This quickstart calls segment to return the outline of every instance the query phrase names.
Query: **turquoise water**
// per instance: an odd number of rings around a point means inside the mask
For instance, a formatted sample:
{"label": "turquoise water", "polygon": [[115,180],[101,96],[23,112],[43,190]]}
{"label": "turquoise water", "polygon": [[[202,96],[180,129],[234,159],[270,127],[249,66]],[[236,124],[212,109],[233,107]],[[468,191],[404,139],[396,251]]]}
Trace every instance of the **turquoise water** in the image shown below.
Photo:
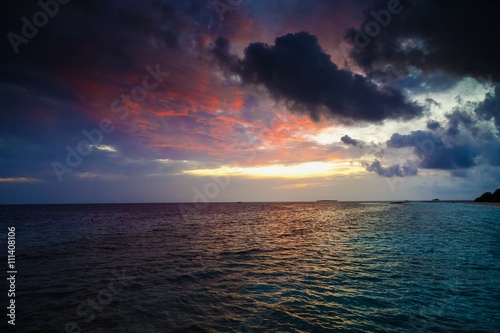
{"label": "turquoise water", "polygon": [[444,332],[500,332],[500,208],[448,203],[413,203],[402,205],[383,203],[260,203],[191,205],[165,204],[0,206],[2,246],[6,246],[6,226],[16,226],[18,280],[16,329],[20,332],[65,332],[65,327],[78,327],[81,332]]}

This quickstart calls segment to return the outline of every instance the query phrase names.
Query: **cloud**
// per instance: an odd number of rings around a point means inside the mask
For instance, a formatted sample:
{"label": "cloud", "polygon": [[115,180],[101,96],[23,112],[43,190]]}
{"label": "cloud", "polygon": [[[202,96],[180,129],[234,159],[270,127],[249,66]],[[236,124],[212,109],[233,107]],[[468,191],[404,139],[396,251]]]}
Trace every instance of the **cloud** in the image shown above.
{"label": "cloud", "polygon": [[[51,166],[52,161],[65,162],[67,145],[73,148],[84,138],[81,131],[98,128],[100,119],[110,118],[117,130],[104,136],[103,145],[96,148],[68,178],[73,177],[76,172],[99,171],[107,172],[114,169],[118,173],[133,175],[137,172],[157,173],[158,166],[153,159],[162,158],[185,160],[208,160],[210,150],[220,152],[234,143],[223,134],[231,135],[231,125],[201,111],[211,112],[210,106],[217,104],[218,86],[211,84],[206,65],[198,56],[205,48],[201,39],[210,39],[210,33],[220,34],[225,31],[215,14],[210,11],[206,2],[195,0],[187,2],[167,1],[101,1],[89,0],[60,6],[59,13],[26,44],[19,45],[19,53],[15,54],[7,38],[1,44],[0,113],[0,162],[3,166],[0,177],[8,179],[12,178],[29,177],[47,181],[57,181]],[[112,102],[123,94],[131,95],[132,89],[141,83],[147,73],[145,66],[156,68],[156,64],[173,75],[147,94],[147,98],[131,108],[127,120],[111,109]],[[41,8],[34,2],[32,7],[24,1],[9,3],[8,18],[1,23],[10,31],[21,34],[23,16],[30,18]],[[124,156],[116,157],[109,147],[117,151]],[[157,114],[156,110],[174,113],[167,115]],[[151,162],[137,163],[129,163],[128,160]]]}
{"label": "cloud", "polygon": [[393,134],[391,138],[387,141],[387,146],[391,148],[399,148],[408,147],[413,148],[413,152],[420,158],[420,168],[429,169],[435,169],[450,170],[464,168],[469,168],[477,165],[476,159],[481,153],[479,149],[471,143],[450,143],[446,146],[441,138],[432,132],[424,131],[414,131],[407,135],[401,135],[397,133]]}
{"label": "cloud", "polygon": [[358,146],[362,147],[360,143],[357,140],[353,139],[347,135],[345,135],[341,138],[341,142],[342,142],[348,145]]}
{"label": "cloud", "polygon": [[441,124],[439,122],[430,120],[430,121],[427,122],[427,128],[430,130],[434,131],[440,128],[441,128]]}
{"label": "cloud", "polygon": [[[356,46],[350,54],[356,63],[364,69],[366,73],[377,74],[389,72],[401,76],[406,76],[414,67],[427,72],[443,72],[454,77],[472,76],[476,78],[486,78],[491,74],[494,81],[500,80],[500,46],[493,38],[500,29],[500,21],[497,16],[500,11],[500,3],[495,1],[487,1],[480,4],[465,0],[445,1],[421,0],[401,0],[398,9],[401,13],[391,15],[387,12],[389,0],[378,0],[369,8],[364,13],[360,28],[351,28],[345,37]],[[380,28],[374,37],[370,37],[370,32],[366,33],[367,29],[372,29],[371,35],[377,32],[376,25]],[[366,37],[360,37],[359,30],[364,33]],[[376,15],[382,23],[382,27],[377,21]]]}
{"label": "cloud", "polygon": [[451,176],[459,178],[467,178],[469,176],[469,172],[468,174],[467,170],[451,170],[450,172]]}
{"label": "cloud", "polygon": [[500,129],[500,86],[496,86],[494,94],[488,93],[484,101],[480,103],[475,110],[475,113],[485,119],[489,120],[493,119],[498,129]]}
{"label": "cloud", "polygon": [[428,169],[449,170],[452,176],[465,178],[468,174],[466,170],[478,167],[494,167],[500,165],[500,138],[492,120],[495,116],[497,106],[494,95],[488,94],[484,102],[469,102],[463,103],[459,101],[459,105],[454,107],[450,112],[444,115],[446,120],[442,122],[430,120],[427,124],[428,130],[419,130],[404,134],[394,133],[386,143],[387,147],[394,150],[408,148],[418,158],[417,167],[421,169]]}
{"label": "cloud", "polygon": [[418,130],[412,132],[408,135],[402,135],[398,133],[393,134],[387,144],[388,148],[393,148],[414,147],[418,148],[428,143],[434,143],[434,145],[441,146],[443,145],[441,138],[437,135],[431,132]]}
{"label": "cloud", "polygon": [[456,108],[453,112],[446,115],[446,117],[448,120],[448,124],[447,129],[445,133],[452,137],[457,137],[461,132],[459,127],[464,127],[468,129],[472,129],[474,122],[471,115],[465,111]]}
{"label": "cloud", "polygon": [[380,160],[376,160],[370,164],[365,162],[361,163],[365,169],[370,172],[374,172],[381,176],[386,177],[396,177],[394,176],[400,177],[413,176],[418,174],[418,169],[412,166],[401,166],[397,164],[386,167],[382,166]]}
{"label": "cloud", "polygon": [[39,180],[34,178],[18,177],[16,178],[0,178],[0,182],[38,182]]}
{"label": "cloud", "polygon": [[229,54],[229,42],[221,38],[216,42],[212,50],[213,54],[224,64],[228,70],[239,75],[243,79],[243,84],[255,86],[264,86],[275,100],[285,102],[289,110],[308,114],[313,120],[318,121],[322,115],[330,118],[334,118],[344,122],[360,121],[373,122],[380,122],[386,119],[410,119],[420,116],[424,109],[415,103],[408,100],[399,89],[387,86],[380,88],[363,76],[339,68],[321,48],[316,37],[306,32],[284,35],[276,39],[274,46],[263,43],[251,43],[245,50],[244,59],[238,59]]}

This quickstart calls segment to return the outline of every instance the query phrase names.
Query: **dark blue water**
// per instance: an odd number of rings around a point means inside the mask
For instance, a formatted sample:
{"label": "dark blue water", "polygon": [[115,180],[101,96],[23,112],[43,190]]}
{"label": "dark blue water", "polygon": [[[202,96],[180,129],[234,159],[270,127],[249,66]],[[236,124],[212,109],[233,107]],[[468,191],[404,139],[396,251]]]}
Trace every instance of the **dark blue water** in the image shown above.
{"label": "dark blue water", "polygon": [[[165,204],[0,206],[0,234],[2,253],[6,253],[7,226],[16,226],[16,332],[445,332],[500,332],[500,208],[448,203],[415,203],[400,205],[381,203],[265,203],[215,204],[205,206]],[[0,300],[3,310],[7,305],[7,296],[1,296]],[[5,295],[8,287],[4,279],[0,295]],[[0,327],[7,327],[6,309]]]}

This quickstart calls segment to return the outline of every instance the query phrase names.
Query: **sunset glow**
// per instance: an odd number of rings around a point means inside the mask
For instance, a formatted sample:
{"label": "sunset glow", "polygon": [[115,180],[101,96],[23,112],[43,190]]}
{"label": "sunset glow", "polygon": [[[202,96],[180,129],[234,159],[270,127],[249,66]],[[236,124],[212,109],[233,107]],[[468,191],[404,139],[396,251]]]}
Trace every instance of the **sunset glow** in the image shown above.
{"label": "sunset glow", "polygon": [[314,177],[321,177],[336,176],[340,175],[349,176],[366,173],[366,171],[359,165],[353,165],[349,162],[312,162],[296,165],[287,166],[283,165],[274,165],[258,167],[223,167],[215,169],[202,169],[187,171],[184,173],[201,176],[230,176],[269,177],[289,178],[296,179]]}

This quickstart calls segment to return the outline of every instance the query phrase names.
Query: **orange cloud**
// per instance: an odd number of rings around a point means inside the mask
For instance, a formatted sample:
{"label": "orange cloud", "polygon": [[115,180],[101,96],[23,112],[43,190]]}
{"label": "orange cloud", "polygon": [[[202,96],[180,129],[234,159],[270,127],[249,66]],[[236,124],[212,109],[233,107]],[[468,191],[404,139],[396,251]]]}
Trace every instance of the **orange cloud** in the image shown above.
{"label": "orange cloud", "polygon": [[187,57],[173,60],[167,57],[161,61],[161,69],[171,74],[156,89],[149,91],[144,101],[130,101],[127,105],[130,110],[126,118],[120,119],[120,114],[111,112],[111,102],[124,94],[130,95],[131,89],[141,83],[147,73],[144,69],[133,73],[120,73],[119,78],[109,75],[105,77],[99,72],[93,73],[102,80],[90,80],[88,76],[69,79],[84,106],[81,111],[97,123],[103,118],[110,118],[119,131],[127,134],[134,140],[142,141],[146,146],[164,153],[164,158],[170,158],[173,153],[183,159],[195,158],[206,158],[224,163],[230,159],[247,166],[258,165],[270,165],[274,163],[287,163],[324,161],[329,162],[341,158],[340,153],[330,151],[328,146],[322,146],[310,141],[307,137],[316,135],[323,129],[329,126],[328,122],[315,123],[305,116],[288,112],[284,107],[263,99],[255,110],[250,106],[245,104],[245,99],[250,93],[235,87],[223,87],[219,75],[204,64],[200,64],[199,60]]}

